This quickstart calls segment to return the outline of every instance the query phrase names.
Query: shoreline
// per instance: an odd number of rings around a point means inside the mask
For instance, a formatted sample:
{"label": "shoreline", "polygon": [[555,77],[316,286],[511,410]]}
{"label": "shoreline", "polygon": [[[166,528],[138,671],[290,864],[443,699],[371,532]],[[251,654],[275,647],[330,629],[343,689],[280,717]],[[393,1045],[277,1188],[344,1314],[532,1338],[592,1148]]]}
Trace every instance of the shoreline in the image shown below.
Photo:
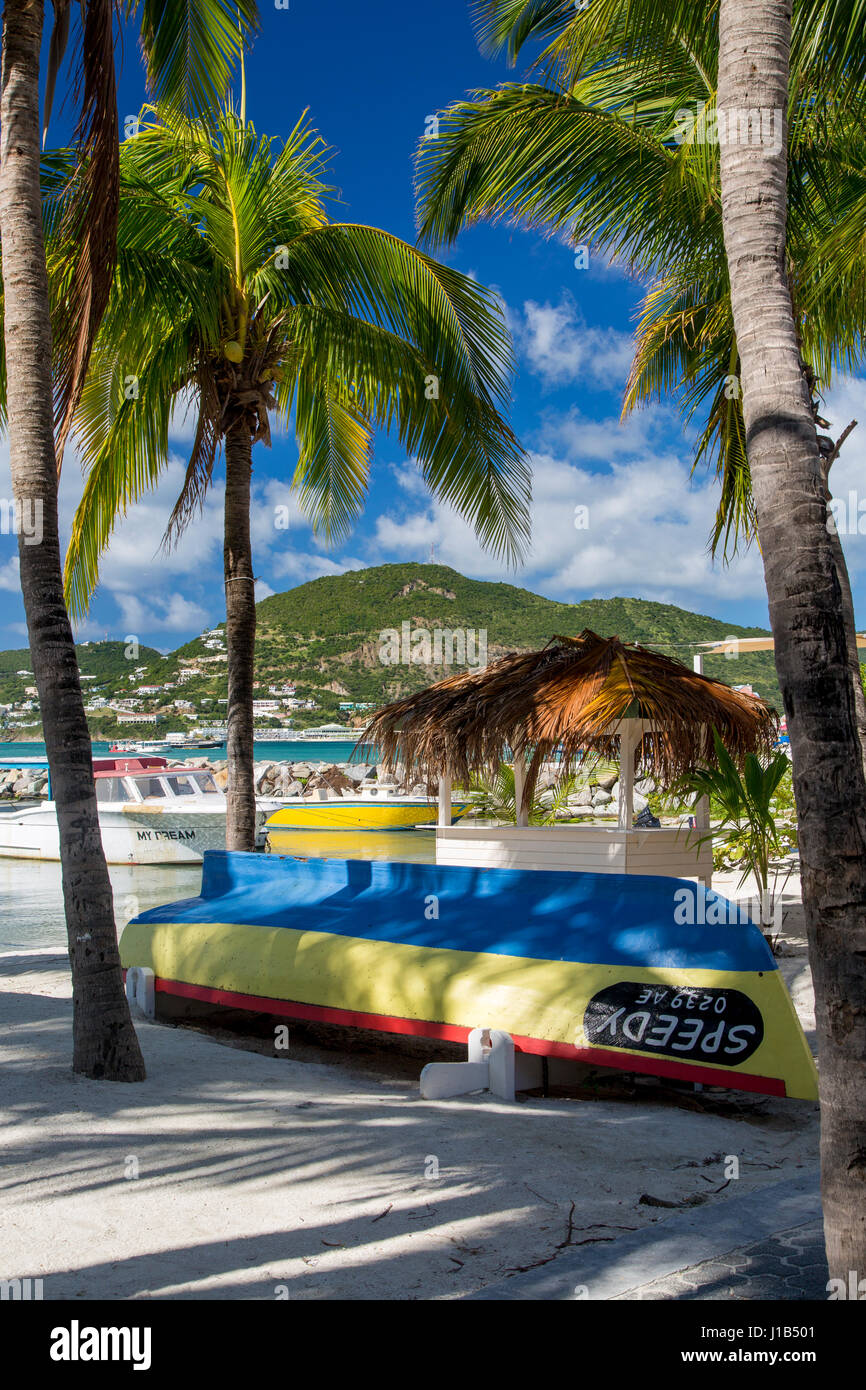
{"label": "shoreline", "polygon": [[[506,1289],[530,1269],[556,1269],[566,1250],[569,1270],[587,1245],[588,1269],[615,1265],[620,1237],[627,1243],[694,1206],[719,1208],[745,1195],[805,1179],[818,1162],[818,1104],[728,1091],[680,1091],[618,1073],[596,1074],[569,1094],[526,1094],[512,1105],[483,1093],[441,1102],[423,1101],[417,1088],[422,1059],[398,1041],[379,1048],[353,1039],[312,1037],[290,1022],[289,1054],[274,1055],[273,1039],[219,1027],[137,1021],[149,1076],[140,1086],[112,1086],[75,1077],[69,1067],[71,992],[63,951],[27,948],[0,952],[0,988],[9,1025],[0,1043],[0,1095],[7,1120],[7,1197],[0,1247],[4,1270],[44,1280],[45,1299],[297,1299],[454,1300]],[[813,1039],[812,995],[799,906],[787,910],[780,963],[807,1034]],[[738,1179],[724,1176],[731,1157],[737,1158]]]}

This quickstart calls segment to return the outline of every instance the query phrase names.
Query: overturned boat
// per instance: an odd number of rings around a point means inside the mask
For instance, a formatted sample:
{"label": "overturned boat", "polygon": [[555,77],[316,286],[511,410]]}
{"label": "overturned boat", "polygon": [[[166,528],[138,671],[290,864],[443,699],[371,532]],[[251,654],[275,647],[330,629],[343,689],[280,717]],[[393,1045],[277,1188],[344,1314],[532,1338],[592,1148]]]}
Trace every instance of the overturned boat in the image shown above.
{"label": "overturned boat", "polygon": [[[520,1052],[754,1092],[814,1099],[817,1093],[815,1065],[777,964],[759,929],[723,897],[680,879],[632,875],[520,870],[212,852],[205,855],[201,896],[142,913],[127,925],[120,940],[123,965],[153,970],[157,1001],[161,994],[291,1018],[461,1042],[477,1027],[507,1031]],[[683,912],[684,895],[695,895],[694,911]]]}

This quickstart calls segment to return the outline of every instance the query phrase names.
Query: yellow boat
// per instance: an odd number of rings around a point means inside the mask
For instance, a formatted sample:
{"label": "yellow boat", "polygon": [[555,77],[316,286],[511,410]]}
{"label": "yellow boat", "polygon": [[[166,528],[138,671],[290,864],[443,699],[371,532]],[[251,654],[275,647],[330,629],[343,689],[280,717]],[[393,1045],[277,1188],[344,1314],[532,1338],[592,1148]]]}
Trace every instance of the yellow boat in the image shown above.
{"label": "yellow boat", "polygon": [[[428,798],[391,794],[387,788],[350,795],[333,795],[322,799],[297,797],[285,801],[264,824],[267,832],[294,829],[319,830],[397,830],[437,824],[438,803]],[[453,823],[465,815],[472,805],[470,801],[453,800],[451,810]]]}

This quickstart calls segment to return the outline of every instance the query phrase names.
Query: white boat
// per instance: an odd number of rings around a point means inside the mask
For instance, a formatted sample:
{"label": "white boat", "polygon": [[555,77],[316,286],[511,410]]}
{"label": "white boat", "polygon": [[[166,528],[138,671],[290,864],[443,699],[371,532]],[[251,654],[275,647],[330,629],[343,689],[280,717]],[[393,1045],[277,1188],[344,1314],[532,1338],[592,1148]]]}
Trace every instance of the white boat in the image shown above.
{"label": "white boat", "polygon": [[360,738],[362,730],[337,724],[328,724],[318,727],[296,730],[293,735],[294,739],[300,742],[312,741],[317,742],[339,742],[350,741],[354,743]]}
{"label": "white boat", "polygon": [[148,742],[136,741],[118,741],[110,744],[109,751],[112,756],[132,756],[164,753],[169,746],[167,743],[155,741]]}
{"label": "white boat", "polygon": [[[95,760],[94,768],[100,828],[107,862],[113,864],[200,863],[206,849],[225,849],[226,799],[209,769],[171,766],[161,758],[116,758]],[[55,802],[48,800],[35,805],[0,809],[0,857],[59,860],[59,834]],[[275,803],[268,803],[261,809],[264,816]]]}

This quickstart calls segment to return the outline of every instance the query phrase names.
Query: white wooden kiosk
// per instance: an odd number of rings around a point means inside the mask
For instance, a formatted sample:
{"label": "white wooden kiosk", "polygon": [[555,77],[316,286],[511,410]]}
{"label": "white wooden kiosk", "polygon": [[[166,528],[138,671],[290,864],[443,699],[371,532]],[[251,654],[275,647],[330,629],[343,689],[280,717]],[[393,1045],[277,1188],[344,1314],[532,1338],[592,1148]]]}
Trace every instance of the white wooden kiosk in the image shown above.
{"label": "white wooden kiosk", "polygon": [[[616,826],[567,824],[529,827],[524,813],[519,812],[516,825],[481,826],[470,823],[451,824],[451,782],[441,778],[439,785],[439,815],[436,833],[436,863],[479,867],[653,875],[695,879],[710,888],[712,875],[712,841],[702,840],[709,826],[706,805],[699,807],[696,830],[685,827],[635,828],[633,824],[634,752],[644,734],[651,732],[652,724],[637,718],[624,718],[615,728],[621,739],[618,814]],[[516,802],[520,808],[523,788],[523,764],[514,763]]]}

